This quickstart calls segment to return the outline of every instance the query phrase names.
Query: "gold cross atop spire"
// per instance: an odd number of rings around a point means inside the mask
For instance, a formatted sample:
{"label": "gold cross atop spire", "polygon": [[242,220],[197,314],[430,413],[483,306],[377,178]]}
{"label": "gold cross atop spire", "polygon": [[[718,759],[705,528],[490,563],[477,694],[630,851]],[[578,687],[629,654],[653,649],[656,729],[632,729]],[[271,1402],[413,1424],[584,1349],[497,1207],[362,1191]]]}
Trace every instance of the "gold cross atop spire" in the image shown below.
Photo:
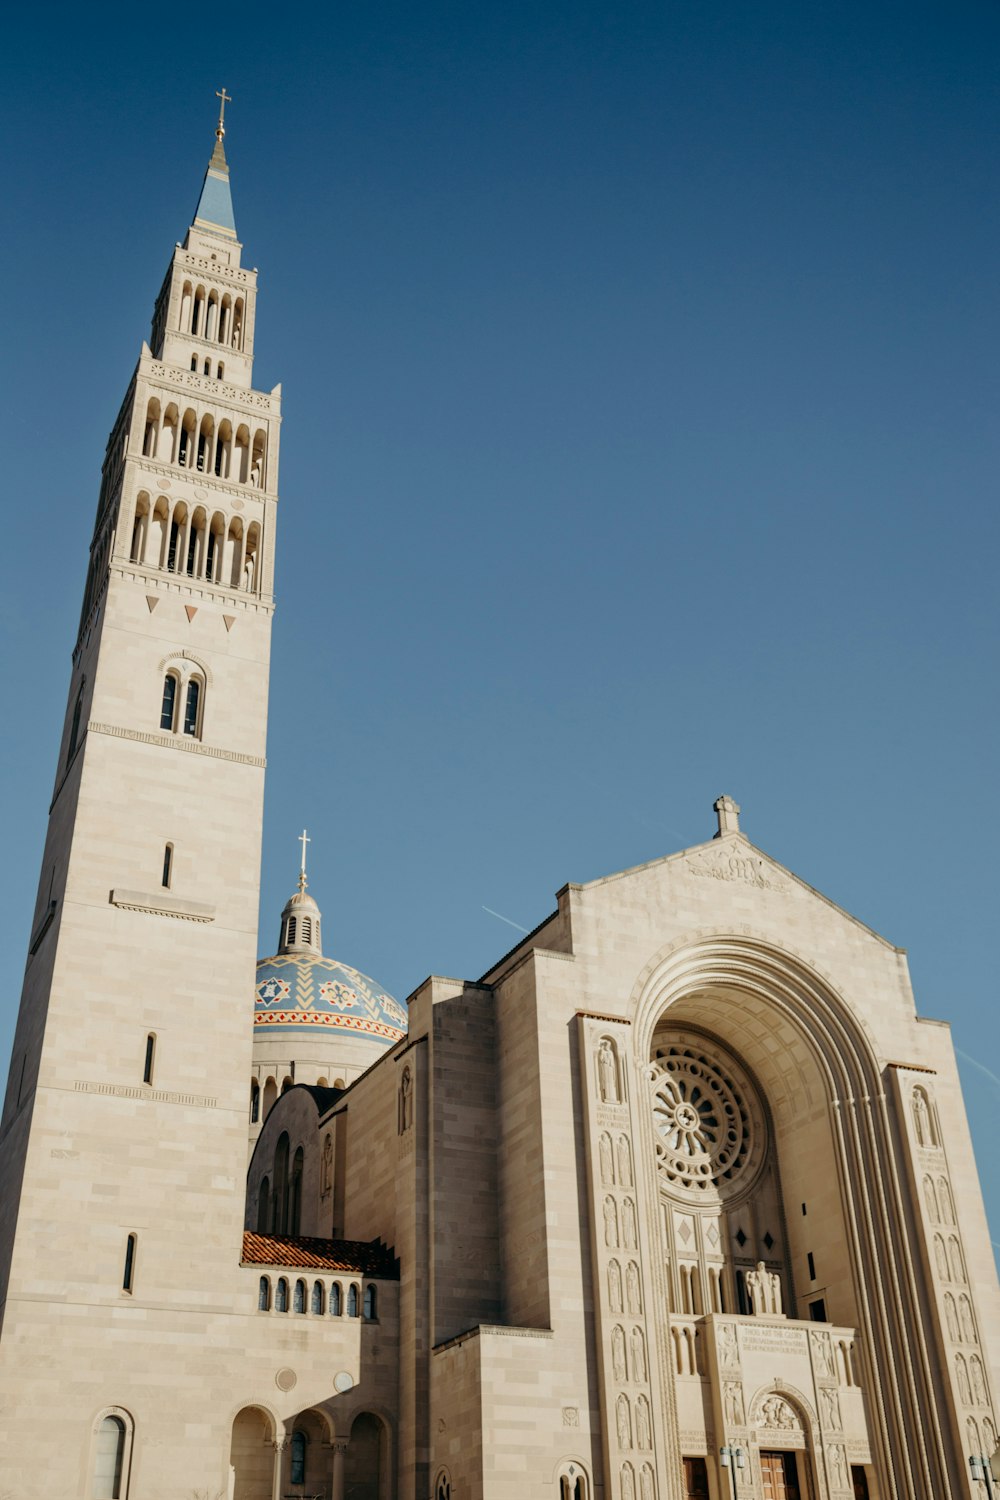
{"label": "gold cross atop spire", "polygon": [[306,888],[306,846],[311,840],[304,829],[302,834],[298,840],[302,846],[302,852],[299,883],[299,889],[304,891]]}
{"label": "gold cross atop spire", "polygon": [[221,143],[225,135],[224,116],[224,110],[227,102],[232,102],[232,96],[228,95],[224,85],[222,91],[216,91],[216,97],[220,97],[220,110],[218,123],[216,132],[217,138]]}

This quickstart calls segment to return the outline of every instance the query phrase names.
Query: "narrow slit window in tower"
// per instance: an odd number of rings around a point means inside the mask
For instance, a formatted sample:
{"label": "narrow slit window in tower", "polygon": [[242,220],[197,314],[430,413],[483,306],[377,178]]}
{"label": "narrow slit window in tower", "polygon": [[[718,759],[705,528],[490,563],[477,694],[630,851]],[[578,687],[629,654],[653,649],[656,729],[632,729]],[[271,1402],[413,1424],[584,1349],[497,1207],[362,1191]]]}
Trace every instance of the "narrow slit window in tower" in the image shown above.
{"label": "narrow slit window in tower", "polygon": [[133,1293],[135,1263],[136,1235],[131,1233],[127,1236],[123,1274],[122,1291],[129,1294]]}
{"label": "narrow slit window in tower", "polygon": [[144,1060],[143,1081],[146,1085],[151,1085],[153,1081],[154,1058],[155,1052],[155,1034],[151,1033],[147,1035]]}
{"label": "narrow slit window in tower", "polygon": [[195,737],[198,733],[198,723],[200,700],[200,682],[196,679],[192,679],[188,685],[186,698],[183,731],[184,735]]}

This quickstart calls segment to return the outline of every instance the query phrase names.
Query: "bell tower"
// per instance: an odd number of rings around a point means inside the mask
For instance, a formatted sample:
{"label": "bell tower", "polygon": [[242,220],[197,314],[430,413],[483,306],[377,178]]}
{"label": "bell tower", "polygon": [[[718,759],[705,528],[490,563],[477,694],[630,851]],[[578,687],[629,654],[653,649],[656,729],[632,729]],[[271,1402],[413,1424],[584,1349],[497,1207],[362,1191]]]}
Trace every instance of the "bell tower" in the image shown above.
{"label": "bell tower", "polygon": [[[252,385],[257,276],[241,264],[224,143],[224,89],[216,138],[191,227],[173,252],[152,321],[107,445],[0,1137],[0,1404],[17,1388],[19,1410],[49,1408],[55,1386],[85,1385],[111,1316],[124,1335],[116,1351],[123,1389],[148,1366],[161,1317],[192,1309],[222,1314],[240,1252],[252,1025],[248,1004],[255,967],[280,420],[280,387],[265,393]],[[18,1423],[17,1451],[38,1451],[52,1441]],[[8,1484],[22,1474],[15,1455],[0,1448],[0,1474]],[[42,1493],[25,1469],[17,1494]]]}

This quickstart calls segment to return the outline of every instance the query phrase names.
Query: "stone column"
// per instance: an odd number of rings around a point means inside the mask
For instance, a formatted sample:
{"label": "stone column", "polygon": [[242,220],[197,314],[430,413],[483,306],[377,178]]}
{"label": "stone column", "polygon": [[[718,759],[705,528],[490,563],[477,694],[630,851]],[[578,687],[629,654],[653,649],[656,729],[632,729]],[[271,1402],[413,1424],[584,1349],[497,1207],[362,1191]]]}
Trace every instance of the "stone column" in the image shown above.
{"label": "stone column", "polygon": [[283,1436],[272,1441],[275,1452],[272,1487],[272,1500],[280,1500],[282,1487],[283,1455],[287,1442],[287,1437]]}
{"label": "stone column", "polygon": [[331,1484],[330,1500],[344,1500],[345,1466],[345,1457],[348,1445],[346,1441],[333,1441],[332,1448]]}

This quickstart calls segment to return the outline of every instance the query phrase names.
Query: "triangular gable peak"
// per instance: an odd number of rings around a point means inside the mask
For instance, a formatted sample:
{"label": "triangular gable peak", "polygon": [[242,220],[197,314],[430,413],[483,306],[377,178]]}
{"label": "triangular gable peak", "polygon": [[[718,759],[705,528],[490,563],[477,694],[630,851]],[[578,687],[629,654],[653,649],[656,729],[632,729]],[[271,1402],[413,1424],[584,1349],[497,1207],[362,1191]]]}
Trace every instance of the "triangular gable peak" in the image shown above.
{"label": "triangular gable peak", "polygon": [[740,884],[763,891],[784,891],[797,888],[810,895],[894,953],[905,953],[905,949],[897,947],[882,935],[756,846],[741,832],[730,832],[705,842],[592,881],[575,888],[589,891],[619,881],[632,878],[659,867],[684,865],[691,876],[709,881]]}

